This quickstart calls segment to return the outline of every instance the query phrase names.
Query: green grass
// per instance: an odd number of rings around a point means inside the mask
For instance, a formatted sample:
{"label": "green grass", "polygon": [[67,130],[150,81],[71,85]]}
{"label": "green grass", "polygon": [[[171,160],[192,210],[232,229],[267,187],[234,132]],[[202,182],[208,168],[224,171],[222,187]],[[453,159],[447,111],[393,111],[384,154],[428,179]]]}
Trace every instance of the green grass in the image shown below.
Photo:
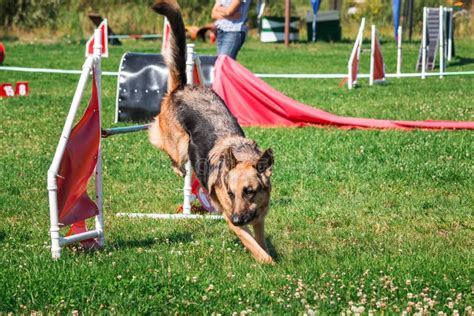
{"label": "green grass", "polygon": [[[272,205],[267,221],[268,240],[277,263],[274,267],[257,264],[223,222],[133,220],[114,217],[117,212],[174,212],[181,202],[181,180],[172,173],[167,158],[150,146],[145,133],[113,137],[103,142],[106,246],[102,251],[91,252],[72,247],[65,248],[59,261],[51,261],[49,246],[49,216],[46,185],[46,176],[77,82],[78,76],[16,73],[1,71],[0,82],[30,81],[31,96],[0,100],[0,313],[68,313],[169,314],[253,313],[262,314],[334,314],[363,307],[379,314],[426,310],[434,314],[439,311],[452,314],[454,310],[467,314],[474,303],[474,235],[473,134],[469,131],[393,131],[304,128],[276,129],[249,128],[245,131],[263,147],[271,146],[275,153]],[[370,87],[363,79],[360,88],[351,91],[338,87],[338,80],[308,80],[270,79],[267,83],[294,99],[341,115],[415,120],[428,119],[474,120],[473,77],[451,77],[441,80],[435,77],[426,79],[391,79],[389,85]],[[286,50],[280,45],[264,45],[251,41],[245,45],[239,57],[241,62],[255,73],[343,73],[351,48],[350,44],[297,44]],[[9,44],[6,65],[81,69],[84,47],[76,45],[43,45]],[[121,54],[126,50],[154,52],[159,43],[130,41],[122,47],[111,47],[111,57],[103,63],[103,70],[116,71]],[[116,81],[110,77],[103,77],[104,126],[112,126]],[[457,42],[458,57],[447,70],[473,70],[473,42]],[[406,44],[404,72],[414,70],[418,44]],[[395,70],[395,46],[387,42],[383,47],[389,73]],[[214,53],[214,47],[198,44],[199,52]],[[363,53],[362,72],[367,72],[369,55]]]}

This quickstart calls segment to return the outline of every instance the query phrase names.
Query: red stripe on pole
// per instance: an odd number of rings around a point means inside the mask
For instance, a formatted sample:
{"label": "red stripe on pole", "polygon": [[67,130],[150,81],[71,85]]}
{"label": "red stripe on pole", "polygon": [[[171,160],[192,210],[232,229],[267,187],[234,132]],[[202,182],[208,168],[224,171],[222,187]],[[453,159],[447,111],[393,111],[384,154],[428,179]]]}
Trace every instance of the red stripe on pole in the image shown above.
{"label": "red stripe on pole", "polygon": [[[107,20],[103,20],[101,24],[97,27],[101,30],[101,57],[108,57],[108,33]],[[94,53],[94,48],[95,38],[94,40],[95,35],[93,34],[86,44],[86,52],[85,57],[92,56]]]}

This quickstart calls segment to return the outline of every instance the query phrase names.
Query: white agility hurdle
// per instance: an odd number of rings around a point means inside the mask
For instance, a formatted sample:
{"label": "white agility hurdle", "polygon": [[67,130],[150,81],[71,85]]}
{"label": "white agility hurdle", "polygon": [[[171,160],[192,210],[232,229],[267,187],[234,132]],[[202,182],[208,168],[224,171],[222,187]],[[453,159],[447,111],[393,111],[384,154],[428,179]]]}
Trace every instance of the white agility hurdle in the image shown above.
{"label": "white agility hurdle", "polygon": [[[95,229],[64,237],[60,235],[60,226],[66,226],[59,222],[60,214],[58,188],[58,178],[64,177],[59,172],[62,161],[73,126],[74,121],[91,71],[93,70],[97,91],[99,122],[101,133],[107,132],[107,136],[143,130],[147,126],[136,126],[102,130],[100,121],[101,109],[101,32],[99,28],[94,34],[94,55],[86,58],[76,91],[51,165],[49,169],[47,178],[48,184],[50,215],[51,252],[54,259],[59,259],[62,247],[75,242],[84,241],[95,239],[95,244],[102,248],[104,244],[104,234],[102,180],[102,153],[99,141],[97,160],[95,167],[95,180],[96,202],[98,213],[95,217]],[[222,215],[199,215],[191,213],[191,204],[194,198],[191,185],[193,171],[189,160],[185,165],[186,172],[183,190],[183,212],[179,214],[130,213],[118,213],[116,216],[134,218],[173,219],[222,219]],[[194,44],[188,44],[187,49],[187,56],[186,71],[188,84],[193,84],[195,71],[198,79],[202,82],[203,78],[198,55],[194,51]],[[102,138],[98,135],[99,140]]]}
{"label": "white agility hurdle", "polygon": [[98,214],[95,218],[95,229],[86,232],[64,237],[60,236],[59,209],[58,204],[58,185],[57,181],[59,168],[73,127],[74,120],[76,116],[90,72],[94,69],[94,74],[97,87],[98,105],[100,114],[101,102],[101,52],[102,48],[101,41],[102,32],[98,28],[94,34],[94,55],[86,58],[76,90],[54,157],[47,176],[47,185],[49,200],[50,216],[51,252],[54,259],[59,258],[63,246],[79,241],[84,241],[95,237],[99,246],[104,246],[104,230],[102,200],[102,164],[100,143],[99,146],[95,174],[96,203],[98,210]]}

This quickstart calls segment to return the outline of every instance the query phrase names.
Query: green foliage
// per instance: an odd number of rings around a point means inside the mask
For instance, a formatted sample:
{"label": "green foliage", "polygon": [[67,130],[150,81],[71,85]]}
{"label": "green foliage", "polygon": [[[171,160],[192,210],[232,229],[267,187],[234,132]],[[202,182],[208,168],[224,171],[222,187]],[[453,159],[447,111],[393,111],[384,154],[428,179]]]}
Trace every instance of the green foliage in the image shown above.
{"label": "green foliage", "polygon": [[29,29],[43,26],[47,26],[53,29],[55,28],[57,18],[61,9],[61,0],[44,0],[40,1],[30,0],[0,0],[0,24],[6,27],[10,27],[14,25],[20,26],[25,29]]}
{"label": "green foliage", "polygon": [[[119,0],[21,0],[0,0],[0,23],[5,29],[0,32],[0,36],[9,33],[15,33],[17,30],[36,33],[37,37],[61,37],[76,41],[86,38],[92,31],[93,27],[87,17],[88,13],[93,12],[98,13],[107,18],[115,33],[130,34],[155,33],[161,31],[162,19],[152,12],[149,8],[154,0],[135,0],[131,1]],[[389,29],[392,23],[392,0],[372,0],[362,4],[351,1],[343,1],[341,11],[341,23],[346,31],[343,37],[352,37],[352,29],[362,16],[366,17],[369,23],[375,23],[380,30]],[[186,24],[191,25],[202,25],[212,22],[210,15],[214,0],[180,0],[180,4]],[[414,1],[414,17],[416,33],[421,29],[423,6],[432,6],[447,5],[451,2],[447,0],[427,0],[423,1]],[[293,0],[292,5],[292,14],[301,18],[301,28],[304,28],[304,20],[311,9],[310,0]],[[282,16],[284,12],[285,1],[269,1],[266,6],[265,15]],[[470,19],[459,18],[458,36],[470,36],[469,27]],[[256,28],[256,1],[253,2],[249,18],[250,27]],[[355,6],[359,9],[357,15],[348,15],[348,8]],[[327,10],[329,6],[329,1],[322,1],[320,10]],[[464,6],[469,10],[469,3]]]}

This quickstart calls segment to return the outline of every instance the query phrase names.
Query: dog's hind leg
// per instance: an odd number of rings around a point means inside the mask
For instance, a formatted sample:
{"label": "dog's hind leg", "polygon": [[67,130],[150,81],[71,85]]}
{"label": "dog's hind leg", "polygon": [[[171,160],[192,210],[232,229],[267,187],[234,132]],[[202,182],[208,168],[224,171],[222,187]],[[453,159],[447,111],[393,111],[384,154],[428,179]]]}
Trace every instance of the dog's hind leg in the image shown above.
{"label": "dog's hind leg", "polygon": [[165,152],[169,157],[172,163],[172,169],[179,177],[184,177],[185,173],[185,164],[188,159],[188,149],[189,137],[182,127],[164,114],[159,115],[151,125],[149,129],[149,139],[151,144]]}

